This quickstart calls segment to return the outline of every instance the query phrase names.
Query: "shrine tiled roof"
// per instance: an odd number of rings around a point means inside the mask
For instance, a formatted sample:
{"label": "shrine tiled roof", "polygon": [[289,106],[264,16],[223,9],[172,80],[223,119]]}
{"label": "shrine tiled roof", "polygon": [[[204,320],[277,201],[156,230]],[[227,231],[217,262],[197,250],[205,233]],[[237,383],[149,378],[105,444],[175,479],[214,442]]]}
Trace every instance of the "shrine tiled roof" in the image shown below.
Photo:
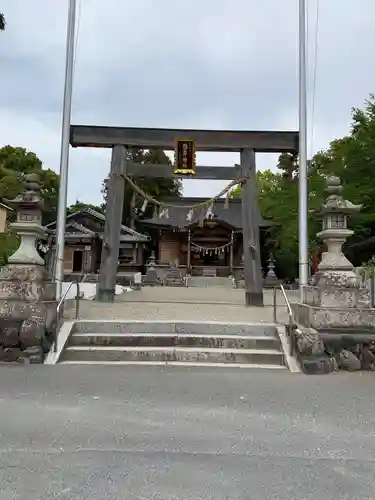
{"label": "shrine tiled roof", "polygon": [[[121,227],[121,232],[120,241],[149,241],[149,237],[129,227],[122,224]],[[105,222],[105,215],[102,214],[93,209],[88,207],[88,208],[84,209],[85,213],[92,215],[92,216]]]}
{"label": "shrine tiled roof", "polygon": [[[188,227],[200,222],[202,219],[213,219],[227,224],[236,229],[242,229],[242,208],[240,199],[231,200],[227,206],[225,199],[221,198],[217,200],[209,207],[190,208],[180,207],[177,205],[192,205],[203,201],[207,198],[181,198],[170,202],[175,207],[161,208],[159,214],[152,218],[141,220],[146,225],[151,225],[177,227]],[[273,224],[267,221],[260,216],[258,223],[260,227],[268,227]],[[166,199],[166,204],[170,201]]]}
{"label": "shrine tiled roof", "polygon": [[[68,239],[79,239],[86,240],[90,241],[96,235],[95,232],[86,227],[85,226],[74,221],[71,221],[67,223],[65,231],[65,237]],[[54,231],[49,230],[50,233],[54,234]]]}
{"label": "shrine tiled roof", "polygon": [[[102,237],[104,229],[105,215],[104,215],[89,207],[88,207],[71,214],[66,219],[66,226],[67,234],[71,235],[71,237],[81,237],[92,238],[96,236]],[[120,242],[145,243],[149,241],[150,237],[124,225],[121,225],[120,234]],[[90,229],[86,224],[82,224],[78,222],[80,218],[85,215],[89,217],[85,217],[89,219],[91,218],[101,222],[101,227],[100,231]],[[46,226],[49,233],[54,234],[56,229],[56,220]]]}

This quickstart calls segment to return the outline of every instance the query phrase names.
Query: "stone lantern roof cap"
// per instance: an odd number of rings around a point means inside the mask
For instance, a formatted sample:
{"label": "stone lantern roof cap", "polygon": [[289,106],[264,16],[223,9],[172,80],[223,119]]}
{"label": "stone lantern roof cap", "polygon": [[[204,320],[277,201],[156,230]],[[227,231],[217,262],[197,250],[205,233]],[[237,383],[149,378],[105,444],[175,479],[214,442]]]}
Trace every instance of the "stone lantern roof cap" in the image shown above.
{"label": "stone lantern roof cap", "polygon": [[325,190],[328,195],[323,204],[319,213],[320,215],[331,213],[335,213],[348,214],[360,211],[363,205],[356,205],[347,200],[345,200],[341,194],[343,187],[340,178],[335,176],[331,176],[326,179],[326,186]]}
{"label": "stone lantern roof cap", "polygon": [[40,193],[41,188],[39,175],[35,173],[31,173],[24,176],[24,182],[25,190],[17,196],[12,200],[4,199],[8,205],[12,208],[16,209],[20,207],[36,208],[43,209],[44,203]]}

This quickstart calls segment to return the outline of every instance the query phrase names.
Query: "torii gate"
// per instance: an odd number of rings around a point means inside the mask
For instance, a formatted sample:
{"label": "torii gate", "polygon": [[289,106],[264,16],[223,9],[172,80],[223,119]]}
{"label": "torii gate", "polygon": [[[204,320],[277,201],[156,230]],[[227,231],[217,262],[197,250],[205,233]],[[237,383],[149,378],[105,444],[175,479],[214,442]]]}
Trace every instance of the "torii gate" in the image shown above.
{"label": "torii gate", "polygon": [[241,163],[232,167],[206,166],[197,166],[193,179],[220,180],[233,180],[239,178],[244,179],[242,203],[242,214],[245,290],[245,305],[250,306],[263,306],[263,279],[261,269],[259,241],[259,227],[257,222],[260,218],[256,186],[256,152],[269,153],[298,152],[299,134],[295,131],[232,131],[107,127],[97,126],[71,125],[70,144],[74,147],[88,147],[111,148],[112,154],[108,188],[108,192],[102,256],[97,294],[97,301],[114,302],[119,250],[119,238],[124,197],[124,179],[122,175],[145,178],[158,178],[187,177],[174,174],[171,165],[143,165],[126,161],[126,150],[133,147],[144,149],[157,148],[174,151],[176,142],[180,139],[193,139],[197,151],[220,152],[240,152]]}

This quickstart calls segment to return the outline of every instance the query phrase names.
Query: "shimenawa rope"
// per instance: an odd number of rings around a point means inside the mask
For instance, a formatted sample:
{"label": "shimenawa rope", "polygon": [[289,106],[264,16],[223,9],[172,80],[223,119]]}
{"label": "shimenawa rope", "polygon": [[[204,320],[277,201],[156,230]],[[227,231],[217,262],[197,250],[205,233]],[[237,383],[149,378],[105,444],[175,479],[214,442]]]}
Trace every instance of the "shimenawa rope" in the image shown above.
{"label": "shimenawa rope", "polygon": [[230,190],[235,186],[243,183],[243,179],[236,179],[230,182],[220,193],[215,196],[204,201],[200,202],[190,205],[175,205],[171,203],[168,203],[157,200],[149,195],[138,186],[131,178],[124,174],[114,174],[124,178],[135,191],[146,200],[149,202],[164,208],[183,208],[192,209],[212,205],[216,200],[229,193]]}

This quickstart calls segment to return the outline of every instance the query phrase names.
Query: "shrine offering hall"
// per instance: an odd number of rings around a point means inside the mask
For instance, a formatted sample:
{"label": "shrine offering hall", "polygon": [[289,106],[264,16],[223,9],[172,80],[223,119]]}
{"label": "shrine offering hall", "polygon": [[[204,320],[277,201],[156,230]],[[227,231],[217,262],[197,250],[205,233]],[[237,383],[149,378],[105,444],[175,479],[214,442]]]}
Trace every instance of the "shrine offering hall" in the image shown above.
{"label": "shrine offering hall", "polygon": [[[224,199],[217,200],[208,207],[186,208],[186,204],[192,206],[204,200],[199,198],[184,198],[179,200],[173,200],[173,206],[161,209],[153,218],[141,221],[145,231],[154,229],[156,247],[157,265],[161,267],[168,266],[172,263],[184,269],[190,274],[197,276],[202,275],[229,276],[234,275],[241,276],[244,268],[243,253],[241,199],[235,199],[228,202]],[[269,226],[268,222],[260,218],[258,224],[261,229],[265,229]],[[264,233],[261,230],[261,241]]]}

